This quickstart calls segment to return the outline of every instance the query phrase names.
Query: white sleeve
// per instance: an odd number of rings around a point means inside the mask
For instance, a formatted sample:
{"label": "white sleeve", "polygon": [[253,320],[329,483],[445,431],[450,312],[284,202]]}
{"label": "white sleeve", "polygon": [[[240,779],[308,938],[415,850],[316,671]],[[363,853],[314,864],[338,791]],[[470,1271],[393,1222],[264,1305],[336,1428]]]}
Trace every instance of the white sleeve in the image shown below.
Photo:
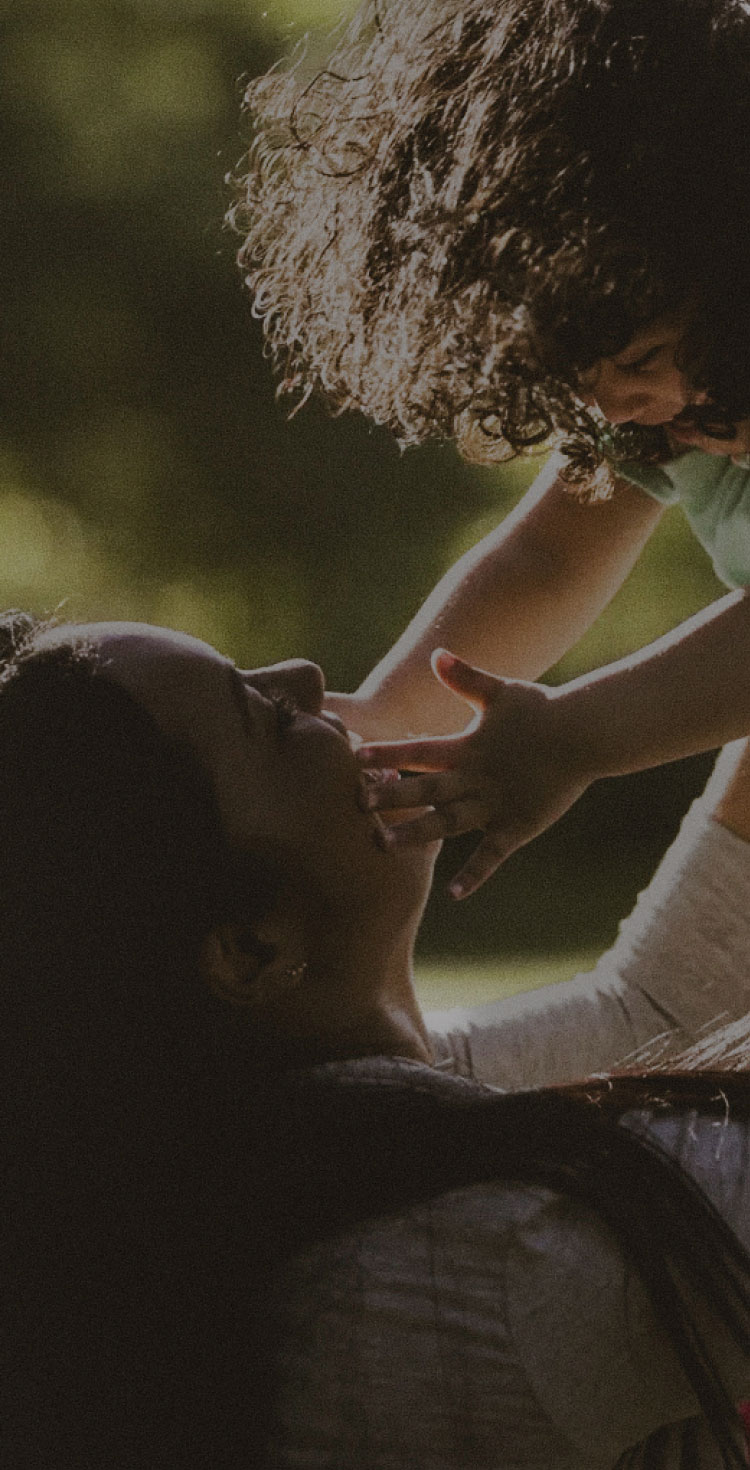
{"label": "white sleeve", "polygon": [[514,1089],[573,1080],[620,1066],[645,1048],[658,1043],[661,1059],[704,1036],[709,1030],[750,1010],[750,845],[717,823],[711,815],[712,802],[705,793],[691,808],[648,888],[641,894],[631,915],[621,925],[617,940],[592,971],[566,982],[475,1008],[433,1012],[426,1017],[438,1064],[452,1062],[457,1071],[501,1088]]}

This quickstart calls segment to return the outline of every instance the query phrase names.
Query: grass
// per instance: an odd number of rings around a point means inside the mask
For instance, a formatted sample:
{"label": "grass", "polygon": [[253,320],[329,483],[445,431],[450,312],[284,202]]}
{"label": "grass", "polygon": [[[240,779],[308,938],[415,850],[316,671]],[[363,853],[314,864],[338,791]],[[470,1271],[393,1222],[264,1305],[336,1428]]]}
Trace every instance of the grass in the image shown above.
{"label": "grass", "polygon": [[586,951],[561,955],[522,955],[474,960],[449,959],[441,960],[421,959],[416,964],[416,987],[421,1004],[426,1009],[441,1009],[457,1005],[479,1005],[509,995],[549,985],[570,978],[580,971],[591,969],[597,959],[597,952]]}

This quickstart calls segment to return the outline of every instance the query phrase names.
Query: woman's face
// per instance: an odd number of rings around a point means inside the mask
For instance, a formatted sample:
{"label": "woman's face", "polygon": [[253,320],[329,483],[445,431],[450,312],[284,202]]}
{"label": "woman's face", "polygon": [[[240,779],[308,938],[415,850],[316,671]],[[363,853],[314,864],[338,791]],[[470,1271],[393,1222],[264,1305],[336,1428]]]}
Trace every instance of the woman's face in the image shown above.
{"label": "woman's face", "polygon": [[212,779],[230,842],[239,849],[280,861],[291,882],[319,898],[323,910],[333,913],[342,906],[348,914],[372,904],[395,904],[398,913],[423,904],[438,846],[426,851],[411,847],[387,852],[378,845],[376,819],[358,805],[361,776],[347,734],[338,720],[322,713],[324,682],[319,667],[304,661],[287,662],[266,669],[242,670],[206,643],[184,634],[139,624],[113,623],[54,629],[41,641],[70,642],[71,635],[97,647],[106,676],[120,681],[154,715],[166,734],[191,745]]}
{"label": "woman's face", "polygon": [[648,426],[668,424],[688,406],[706,401],[706,395],[694,392],[676,363],[675,354],[685,330],[684,316],[661,318],[638,333],[621,352],[610,358],[602,358],[580,381],[580,396],[589,407],[598,407],[611,424],[630,422]]}

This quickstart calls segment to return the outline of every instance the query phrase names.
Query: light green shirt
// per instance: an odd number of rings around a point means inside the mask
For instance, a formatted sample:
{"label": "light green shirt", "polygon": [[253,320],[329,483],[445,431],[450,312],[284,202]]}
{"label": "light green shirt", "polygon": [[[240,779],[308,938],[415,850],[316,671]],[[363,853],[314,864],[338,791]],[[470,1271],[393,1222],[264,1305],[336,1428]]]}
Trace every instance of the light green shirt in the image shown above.
{"label": "light green shirt", "polygon": [[697,538],[710,556],[717,575],[730,587],[750,586],[750,470],[740,468],[728,457],[697,451],[691,451],[661,466],[647,465],[631,462],[617,465],[616,473],[639,487],[665,505],[680,504]]}

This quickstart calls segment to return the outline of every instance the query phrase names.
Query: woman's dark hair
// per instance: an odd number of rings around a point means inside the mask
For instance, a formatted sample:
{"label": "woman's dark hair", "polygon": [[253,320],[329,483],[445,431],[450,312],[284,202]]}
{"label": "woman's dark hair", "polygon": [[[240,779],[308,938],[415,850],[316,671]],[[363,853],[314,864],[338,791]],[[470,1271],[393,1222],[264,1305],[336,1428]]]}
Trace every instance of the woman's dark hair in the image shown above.
{"label": "woman's dark hair", "polygon": [[541,1185],[590,1207],[610,1228],[624,1257],[641,1276],[659,1324],[671,1343],[728,1469],[739,1470],[746,1463],[745,1444],[735,1405],[716,1360],[716,1339],[733,1342],[746,1357],[750,1356],[750,1259],[738,1239],[692,1178],[637,1125],[640,1111],[675,1111],[683,1118],[699,1115],[720,1127],[729,1116],[747,1119],[750,1112],[750,1078],[747,1074],[642,1076],[530,1092],[500,1095],[479,1084],[389,1062],[387,1072],[356,1073],[337,1063],[289,1081],[283,1102],[275,1102],[271,1120],[269,1253],[280,1251],[450,1190],[485,1180],[521,1181]]}
{"label": "woman's dark hair", "polygon": [[3,1012],[9,1016],[15,997],[32,1029],[48,1013],[59,1027],[61,1014],[91,1016],[92,1036],[108,1011],[125,1025],[142,1014],[148,1027],[172,1007],[189,1013],[200,988],[190,988],[202,940],[230,899],[232,863],[211,781],[190,750],[167,739],[147,710],[107,674],[98,657],[72,632],[70,642],[52,647],[37,646],[39,627],[23,614],[7,615],[0,625],[0,964]]}
{"label": "woman's dark hair", "polygon": [[639,329],[671,311],[689,314],[679,362],[694,389],[710,395],[703,427],[725,437],[731,423],[750,412],[750,16],[743,0],[459,0],[368,0],[323,67],[306,80],[299,60],[250,83],[245,102],[257,129],[229,218],[244,237],[239,259],[286,393],[319,391],[335,409],[357,408],[390,427],[405,446],[432,436],[455,437],[469,458],[498,459],[550,439],[569,452],[568,479],[594,496],[609,493],[608,460],[666,457],[666,441],[659,430],[606,435],[574,395],[577,379],[599,359],[620,352]]}
{"label": "woman's dark hair", "polygon": [[[167,738],[147,710],[107,673],[106,661],[78,635],[44,646],[44,626],[19,613],[0,619],[0,1255],[0,1418],[4,1459],[49,1470],[62,1466],[250,1465],[252,1429],[248,1359],[251,1329],[248,1203],[252,1198],[247,1085],[254,1075],[251,1026],[238,1035],[197,970],[198,951],[210,927],[224,917],[252,917],[273,895],[242,857],[229,850],[211,780],[191,751]],[[233,1065],[243,1051],[245,1091],[237,1088]]]}

